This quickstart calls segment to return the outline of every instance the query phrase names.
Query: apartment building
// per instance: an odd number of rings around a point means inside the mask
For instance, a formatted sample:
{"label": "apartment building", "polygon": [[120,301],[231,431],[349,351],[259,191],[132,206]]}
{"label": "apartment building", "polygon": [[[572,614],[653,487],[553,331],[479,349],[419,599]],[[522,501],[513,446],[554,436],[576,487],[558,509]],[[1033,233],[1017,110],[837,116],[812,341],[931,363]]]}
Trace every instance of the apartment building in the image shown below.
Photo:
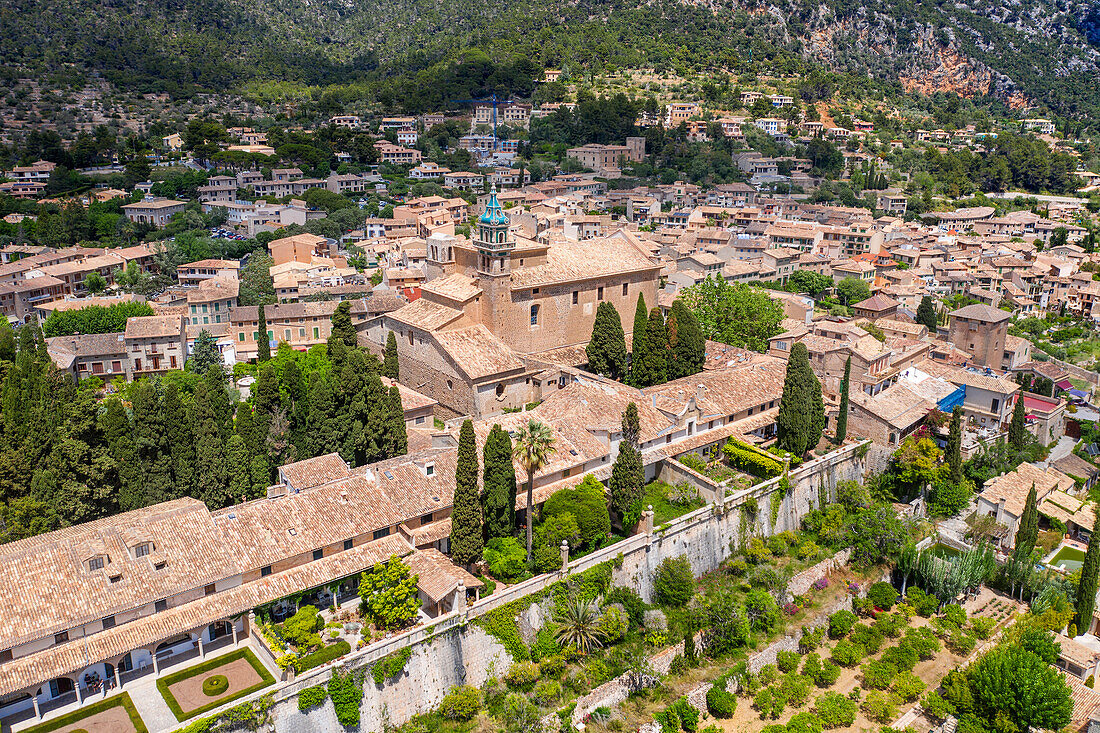
{"label": "apartment building", "polygon": [[170,199],[146,196],[142,201],[123,205],[121,208],[127,219],[135,223],[149,224],[157,228],[162,228],[168,224],[172,216],[184,212],[187,203]]}

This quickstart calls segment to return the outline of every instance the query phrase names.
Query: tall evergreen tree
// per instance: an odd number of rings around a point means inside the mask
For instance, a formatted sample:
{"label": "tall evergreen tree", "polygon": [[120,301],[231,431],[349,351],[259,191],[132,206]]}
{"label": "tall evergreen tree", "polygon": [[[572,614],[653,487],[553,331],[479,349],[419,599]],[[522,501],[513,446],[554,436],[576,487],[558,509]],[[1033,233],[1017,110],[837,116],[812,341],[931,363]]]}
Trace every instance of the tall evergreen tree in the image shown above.
{"label": "tall evergreen tree", "polygon": [[1017,393],[1017,397],[1010,424],[1008,434],[1008,442],[1014,449],[1021,450],[1027,445],[1027,438],[1025,408],[1022,391]]}
{"label": "tall evergreen tree", "polygon": [[1038,536],[1038,522],[1037,493],[1035,484],[1033,482],[1027,497],[1023,513],[1020,518],[1015,539],[1014,555],[1023,559],[1029,558],[1035,546]]}
{"label": "tall evergreen tree", "polygon": [[590,341],[586,348],[586,354],[591,371],[610,378],[620,380],[625,377],[627,366],[627,355],[624,332],[618,310],[608,301],[603,301],[598,304]]}
{"label": "tall evergreen tree", "polygon": [[172,488],[172,499],[191,495],[193,483],[193,474],[195,457],[192,427],[188,419],[186,409],[179,397],[178,386],[174,383],[168,383],[165,387],[163,402],[164,407],[165,438],[169,448],[172,466],[173,481]]}
{"label": "tall evergreen tree", "polygon": [[340,441],[336,426],[335,401],[329,377],[316,372],[310,375],[309,400],[306,428],[309,444],[308,452],[311,457],[339,451]]}
{"label": "tall evergreen tree", "polygon": [[840,402],[839,411],[836,428],[836,440],[837,444],[841,444],[845,440],[847,433],[847,425],[848,421],[851,365],[851,357],[849,356],[846,361],[844,375],[841,382],[840,389]]}
{"label": "tall evergreen tree", "polygon": [[633,386],[640,387],[662,384],[668,380],[668,337],[664,318],[659,308],[653,308],[649,314],[645,334],[645,349],[639,356],[636,350],[631,373]]}
{"label": "tall evergreen tree", "polygon": [[[1089,543],[1082,566],[1080,579],[1076,597],[1076,611],[1075,624],[1080,633],[1086,633],[1091,628],[1100,571],[1100,542],[1094,541]],[[1092,537],[1100,537],[1100,521],[1095,516],[1092,533]]]}
{"label": "tall evergreen tree", "polygon": [[515,469],[512,459],[512,446],[510,436],[499,424],[495,424],[488,435],[483,450],[483,492],[484,506],[483,513],[486,539],[512,536],[515,531],[515,507],[517,491]]}
{"label": "tall evergreen tree", "polygon": [[138,459],[141,464],[141,504],[145,506],[165,501],[171,497],[172,485],[172,470],[163,424],[164,412],[157,388],[151,380],[141,380],[134,386],[133,409],[133,437]]}
{"label": "tall evergreen tree", "polygon": [[483,543],[482,511],[478,489],[478,464],[476,440],[472,420],[466,419],[461,426],[456,464],[455,486],[451,522],[450,551],[455,561],[462,565],[469,565],[481,558]]}
{"label": "tall evergreen tree", "polygon": [[209,367],[215,365],[220,366],[222,362],[221,355],[218,349],[216,339],[204,328],[196,338],[194,347],[188,361],[192,362],[192,371],[198,374],[205,374]]}
{"label": "tall evergreen tree", "polygon": [[347,349],[356,349],[358,344],[356,331],[351,317],[350,310],[351,305],[350,301],[341,301],[334,311],[331,322],[331,333],[330,340],[337,339],[341,340]]}
{"label": "tall evergreen tree", "polygon": [[703,370],[706,358],[706,341],[695,314],[678,298],[673,303],[668,321],[668,339],[670,348],[669,379],[675,379],[695,374]]}
{"label": "tall evergreen tree", "polygon": [[[639,294],[633,323],[630,365],[630,383],[637,387],[649,385],[644,373],[645,366],[639,366],[639,362],[645,364],[648,360],[648,348],[646,338],[648,323],[648,313],[643,296]],[[642,378],[641,383],[638,378]]]}
{"label": "tall evergreen tree", "polygon": [[16,356],[17,348],[14,331],[6,318],[0,320],[0,352],[0,361],[14,362]]}
{"label": "tall evergreen tree", "polygon": [[777,423],[779,446],[795,455],[800,457],[816,446],[820,440],[824,425],[824,407],[820,383],[810,367],[807,347],[801,343],[796,343],[791,350],[787,366]]}
{"label": "tall evergreen tree", "polygon": [[389,388],[387,399],[389,414],[388,426],[389,432],[389,441],[386,458],[404,455],[408,452],[408,443],[405,419],[399,389],[395,384]]}
{"label": "tall evergreen tree", "polygon": [[248,449],[240,435],[234,434],[230,439],[227,445],[227,466],[228,494],[234,502],[243,502],[253,495],[253,485],[250,470],[251,459]]}
{"label": "tall evergreen tree", "polygon": [[959,405],[952,410],[951,420],[945,455],[950,471],[951,482],[957,485],[962,484],[965,480],[961,450],[962,442],[962,409]]}
{"label": "tall evergreen tree", "polygon": [[382,369],[382,375],[397,381],[399,380],[399,368],[397,344],[395,333],[390,331],[387,336],[386,344]]}
{"label": "tall evergreen tree", "polygon": [[932,298],[928,295],[924,295],[919,305],[915,319],[916,323],[926,326],[930,335],[935,335],[937,331],[938,320]]}
{"label": "tall evergreen tree", "polygon": [[257,346],[257,362],[262,363],[271,359],[270,341],[266,319],[266,307],[262,302],[258,307]]}
{"label": "tall evergreen tree", "polygon": [[609,484],[610,496],[609,509],[624,531],[631,530],[641,516],[641,501],[645,479],[645,473],[638,445],[639,441],[640,425],[637,405],[631,401],[622,415],[622,434],[617,455],[613,465]]}

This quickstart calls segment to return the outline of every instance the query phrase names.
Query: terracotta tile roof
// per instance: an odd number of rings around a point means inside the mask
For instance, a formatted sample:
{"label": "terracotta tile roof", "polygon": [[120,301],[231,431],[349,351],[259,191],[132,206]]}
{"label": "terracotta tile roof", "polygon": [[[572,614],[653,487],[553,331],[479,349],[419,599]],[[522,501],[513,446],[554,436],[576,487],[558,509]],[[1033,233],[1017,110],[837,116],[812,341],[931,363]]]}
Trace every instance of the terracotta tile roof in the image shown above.
{"label": "terracotta tile roof", "polygon": [[949,314],[952,317],[957,317],[991,323],[999,323],[1011,319],[1011,314],[1005,311],[990,306],[985,304],[978,303],[969,305],[954,311]]}
{"label": "terracotta tile roof", "polygon": [[436,400],[414,390],[387,377],[382,376],[381,380],[384,386],[388,389],[396,384],[401,398],[402,407],[405,412],[424,408],[439,404]]}
{"label": "terracotta tile roof", "polygon": [[464,582],[466,588],[473,589],[484,587],[484,583],[468,572],[452,563],[447,557],[434,548],[418,549],[405,559],[411,573],[417,576],[418,588],[433,602],[437,603],[455,590],[460,580]]}
{"label": "terracotta tile roof", "polygon": [[849,397],[852,402],[884,422],[891,427],[903,430],[908,428],[925,417],[931,410],[936,408],[936,403],[932,402],[902,385],[895,385],[871,397],[860,390],[852,390]]}
{"label": "terracotta tile roof", "polygon": [[416,547],[425,547],[450,536],[451,532],[451,517],[446,518],[412,529],[405,528]]}
{"label": "terracotta tile roof", "polygon": [[351,469],[338,453],[330,453],[284,465],[279,470],[280,480],[288,485],[290,489],[303,490],[351,476]]}
{"label": "terracotta tile roof", "polygon": [[687,409],[688,401],[698,396],[697,403],[704,416],[729,416],[780,398],[786,370],[786,362],[782,359],[761,355],[757,355],[749,361],[720,369],[711,370],[643,390],[645,394],[664,398],[668,406],[676,405],[677,413]]}
{"label": "terracotta tile roof", "polygon": [[639,239],[627,230],[620,230],[608,236],[582,241],[569,240],[562,237],[552,239],[548,249],[545,264],[514,269],[511,278],[511,288],[515,290],[547,285],[658,269],[659,265],[646,254],[647,248]]}
{"label": "terracotta tile roof", "polygon": [[161,338],[180,337],[183,332],[183,321],[180,315],[156,315],[152,316],[144,316],[130,317],[126,323],[125,337],[129,339],[142,338]]}
{"label": "terracotta tile roof", "polygon": [[473,279],[463,274],[457,273],[447,276],[436,278],[425,283],[421,287],[422,292],[435,294],[454,301],[465,302],[481,294],[482,290]]}
{"label": "terracotta tile roof", "polygon": [[980,497],[992,504],[999,504],[1002,499],[1005,503],[1005,510],[1016,518],[1021,516],[1025,505],[1027,496],[1032,485],[1036,486],[1037,496],[1040,503],[1053,491],[1057,489],[1064,491],[1073,489],[1074,481],[1055,469],[1043,470],[1031,463],[1022,463],[1014,470],[988,481],[981,492]]}
{"label": "terracotta tile roof", "polygon": [[425,298],[420,298],[389,313],[389,317],[400,322],[427,331],[434,331],[453,322],[463,315],[462,311],[430,301]]}
{"label": "terracotta tile roof", "polygon": [[1097,712],[1100,707],[1100,692],[1086,686],[1083,681],[1068,673],[1060,670],[1062,675],[1070,689],[1073,706],[1073,710],[1068,729],[1075,731],[1082,731],[1089,726],[1089,721]]}
{"label": "terracotta tile roof", "polygon": [[[522,369],[523,364],[512,349],[492,333],[481,323],[470,326],[446,331],[437,331],[432,335],[454,363],[460,369],[473,381],[495,375]],[[413,304],[423,302],[423,298]]]}

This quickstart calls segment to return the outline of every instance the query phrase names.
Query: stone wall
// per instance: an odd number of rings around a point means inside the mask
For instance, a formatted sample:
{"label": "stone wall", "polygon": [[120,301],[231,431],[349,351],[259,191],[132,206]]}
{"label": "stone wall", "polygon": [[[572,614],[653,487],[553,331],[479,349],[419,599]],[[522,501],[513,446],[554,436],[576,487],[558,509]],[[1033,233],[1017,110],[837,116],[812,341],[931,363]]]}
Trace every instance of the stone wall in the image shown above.
{"label": "stone wall", "polygon": [[[402,676],[378,688],[367,673],[362,706],[362,731],[380,731],[387,725],[398,726],[417,714],[432,710],[452,687],[463,684],[480,686],[491,677],[502,674],[512,662],[507,650],[472,621],[510,602],[545,589],[563,578],[562,572],[541,575],[497,592],[465,609],[437,618],[434,623],[370,645],[332,664],[314,670],[275,689],[275,729],[280,733],[327,733],[338,728],[330,701],[306,714],[298,712],[296,695],[302,689],[327,682],[335,666],[365,670],[384,657],[411,645],[413,652]],[[652,579],[661,560],[686,554],[697,576],[715,569],[752,535],[767,536],[780,531],[797,529],[802,516],[834,497],[838,480],[860,480],[866,461],[861,445],[849,445],[789,472],[789,490],[780,498],[781,477],[774,478],[719,500],[647,533],[643,532],[570,563],[568,574],[578,573],[608,561],[621,559],[621,565],[613,574],[613,584],[631,587],[648,601],[652,599]],[[656,655],[651,661],[655,672],[664,674],[675,655],[682,652],[682,643]],[[528,618],[520,625],[527,630],[537,625],[537,619]],[[600,694],[619,695],[609,688]],[[272,693],[268,689],[249,697]]]}

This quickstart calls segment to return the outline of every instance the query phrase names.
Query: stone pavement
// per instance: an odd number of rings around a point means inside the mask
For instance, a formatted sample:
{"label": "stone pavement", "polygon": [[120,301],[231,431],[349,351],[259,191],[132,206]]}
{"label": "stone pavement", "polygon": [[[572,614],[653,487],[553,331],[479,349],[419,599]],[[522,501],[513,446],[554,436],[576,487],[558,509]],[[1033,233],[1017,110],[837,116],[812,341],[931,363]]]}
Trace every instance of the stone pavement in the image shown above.
{"label": "stone pavement", "polygon": [[150,733],[167,730],[179,724],[160,693],[156,685],[156,675],[146,675],[124,686],[124,691],[128,692],[138,712]]}

